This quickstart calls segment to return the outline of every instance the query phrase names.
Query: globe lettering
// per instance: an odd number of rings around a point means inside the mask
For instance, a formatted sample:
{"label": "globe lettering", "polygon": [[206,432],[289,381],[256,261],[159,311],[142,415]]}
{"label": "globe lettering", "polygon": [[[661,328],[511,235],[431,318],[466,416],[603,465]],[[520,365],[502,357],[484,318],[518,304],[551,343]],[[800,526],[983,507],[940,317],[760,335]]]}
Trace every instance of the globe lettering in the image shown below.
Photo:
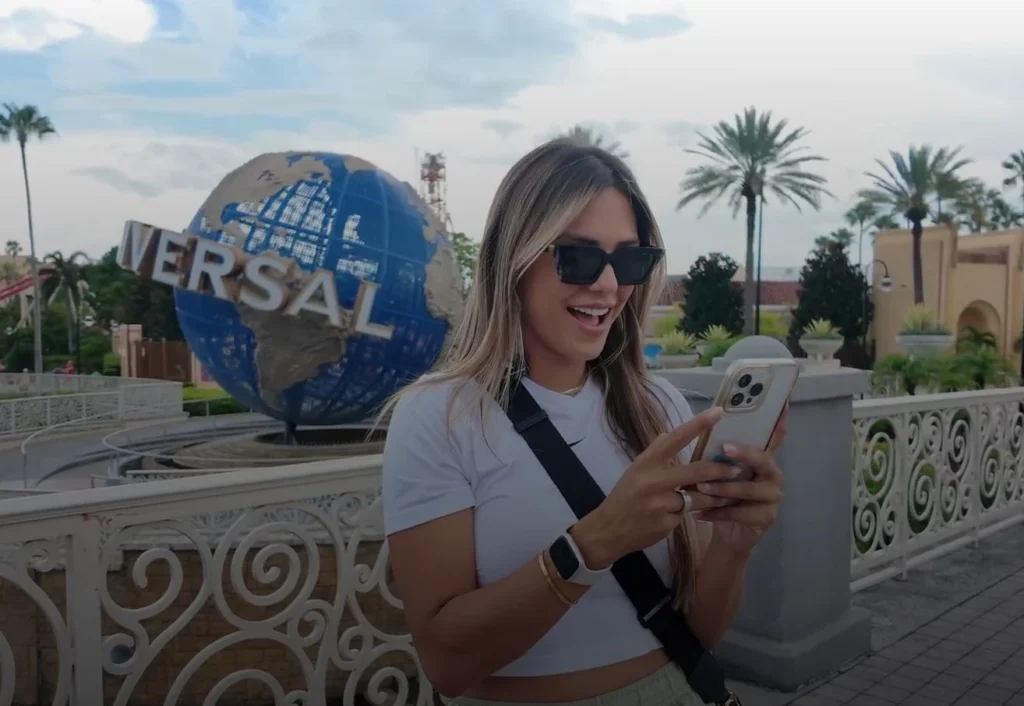
{"label": "globe lettering", "polygon": [[296,278],[302,286],[296,291],[291,291],[280,278],[293,274],[290,264],[270,254],[250,256],[233,246],[128,220],[125,226],[119,257],[122,266],[152,280],[235,303],[241,302],[259,311],[280,311],[292,317],[306,311],[324,316],[332,326],[350,329],[357,333],[388,339],[393,335],[393,327],[370,322],[370,318],[378,288],[376,282],[360,281],[356,303],[351,311],[344,311],[340,305],[333,272],[320,268],[310,275],[298,274]]}

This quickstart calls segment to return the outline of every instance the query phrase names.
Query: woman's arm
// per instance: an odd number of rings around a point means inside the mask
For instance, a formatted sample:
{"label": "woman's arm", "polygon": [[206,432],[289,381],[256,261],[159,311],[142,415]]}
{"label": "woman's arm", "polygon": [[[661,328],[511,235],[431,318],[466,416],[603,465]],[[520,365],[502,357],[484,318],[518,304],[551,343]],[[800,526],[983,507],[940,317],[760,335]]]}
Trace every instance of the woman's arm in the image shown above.
{"label": "woman's arm", "polygon": [[[549,586],[535,557],[506,578],[482,588],[477,588],[473,536],[473,510],[465,510],[389,536],[391,561],[405,606],[405,615],[425,672],[435,687],[446,696],[457,696],[524,654],[551,629],[569,607]],[[545,550],[543,556],[550,578],[565,597],[575,603],[586,591],[587,587],[560,581]],[[597,560],[589,538],[576,526],[571,531],[588,565]]]}
{"label": "woman's arm", "polygon": [[[462,447],[463,437],[446,427],[450,390],[438,385],[408,390],[393,412],[383,455],[383,509],[392,567],[405,608],[405,616],[419,657],[429,679],[444,695],[457,696],[527,652],[563,615],[569,607],[549,585],[535,556],[505,578],[483,588],[478,587],[474,543],[475,472]],[[596,532],[587,529],[590,522],[570,530],[588,564],[601,560],[612,562],[602,556],[603,541],[590,539]],[[577,601],[587,589],[561,580],[546,557],[549,578],[567,600]]]}

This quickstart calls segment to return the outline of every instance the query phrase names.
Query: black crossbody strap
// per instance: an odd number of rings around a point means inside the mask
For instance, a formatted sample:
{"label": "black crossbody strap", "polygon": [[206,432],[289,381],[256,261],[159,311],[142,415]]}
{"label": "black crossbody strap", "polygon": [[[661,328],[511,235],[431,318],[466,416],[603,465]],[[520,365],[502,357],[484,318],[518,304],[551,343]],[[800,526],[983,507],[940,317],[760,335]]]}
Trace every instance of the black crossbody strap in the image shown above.
{"label": "black crossbody strap", "polygon": [[[718,663],[693,634],[686,622],[672,604],[672,595],[645,554],[638,551],[622,557],[612,565],[611,572],[635,607],[640,623],[657,637],[668,655],[684,672],[691,687],[706,704],[739,704],[726,688],[724,673]],[[582,518],[600,505],[606,496],[552,423],[545,412],[522,385],[513,382],[507,413],[517,432],[523,437],[577,517]]]}

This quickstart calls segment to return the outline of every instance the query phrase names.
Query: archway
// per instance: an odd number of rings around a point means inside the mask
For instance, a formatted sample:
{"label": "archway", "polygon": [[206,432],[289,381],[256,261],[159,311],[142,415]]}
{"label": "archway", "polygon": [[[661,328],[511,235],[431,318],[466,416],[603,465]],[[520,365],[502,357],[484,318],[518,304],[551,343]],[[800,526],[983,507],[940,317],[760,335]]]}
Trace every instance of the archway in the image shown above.
{"label": "archway", "polygon": [[957,324],[957,337],[967,334],[971,328],[983,334],[990,334],[994,339],[996,350],[1002,351],[1001,332],[1002,326],[999,314],[992,305],[985,301],[977,300],[967,306],[960,314]]}

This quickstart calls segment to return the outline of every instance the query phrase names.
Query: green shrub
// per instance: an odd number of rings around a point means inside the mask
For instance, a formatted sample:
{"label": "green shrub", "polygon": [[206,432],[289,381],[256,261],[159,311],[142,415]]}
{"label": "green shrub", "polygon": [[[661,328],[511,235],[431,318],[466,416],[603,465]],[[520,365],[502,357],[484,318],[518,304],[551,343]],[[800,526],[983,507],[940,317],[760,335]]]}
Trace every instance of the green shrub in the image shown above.
{"label": "green shrub", "polygon": [[699,367],[709,367],[715,358],[723,356],[731,347],[734,343],[743,337],[731,337],[725,340],[720,339],[709,342],[705,350],[698,363]]}
{"label": "green shrub", "polygon": [[120,376],[121,372],[121,360],[119,354],[113,352],[104,353],[102,360],[102,374],[109,376]]}
{"label": "green shrub", "polygon": [[1008,360],[990,347],[965,345],[953,354],[926,356],[889,355],[878,363],[872,372],[871,387],[876,393],[885,392],[887,388],[911,395],[921,388],[930,388],[940,392],[950,392],[1002,387],[1016,384],[1016,373]]}
{"label": "green shrub", "polygon": [[680,320],[678,316],[673,316],[672,315],[659,317],[655,319],[653,327],[655,337],[660,339],[676,331]]}
{"label": "green shrub", "polygon": [[950,334],[949,329],[942,324],[931,310],[923,304],[915,304],[909,308],[904,317],[900,333],[913,334],[926,334],[935,335]]}
{"label": "green shrub", "polygon": [[182,394],[184,411],[191,416],[213,416],[227,414],[246,413],[249,409],[231,397],[223,390],[219,388],[209,388],[183,387]]}
{"label": "green shrub", "polygon": [[837,329],[826,319],[814,319],[804,327],[802,337],[811,340],[837,340],[841,339],[841,335]]}
{"label": "green shrub", "polygon": [[781,340],[785,339],[788,333],[788,323],[785,316],[779,313],[762,311],[759,318],[760,332],[761,335],[772,337]]}
{"label": "green shrub", "polygon": [[668,355],[679,355],[694,352],[696,343],[696,338],[690,334],[680,331],[674,331],[658,339],[662,346],[662,353]]}

